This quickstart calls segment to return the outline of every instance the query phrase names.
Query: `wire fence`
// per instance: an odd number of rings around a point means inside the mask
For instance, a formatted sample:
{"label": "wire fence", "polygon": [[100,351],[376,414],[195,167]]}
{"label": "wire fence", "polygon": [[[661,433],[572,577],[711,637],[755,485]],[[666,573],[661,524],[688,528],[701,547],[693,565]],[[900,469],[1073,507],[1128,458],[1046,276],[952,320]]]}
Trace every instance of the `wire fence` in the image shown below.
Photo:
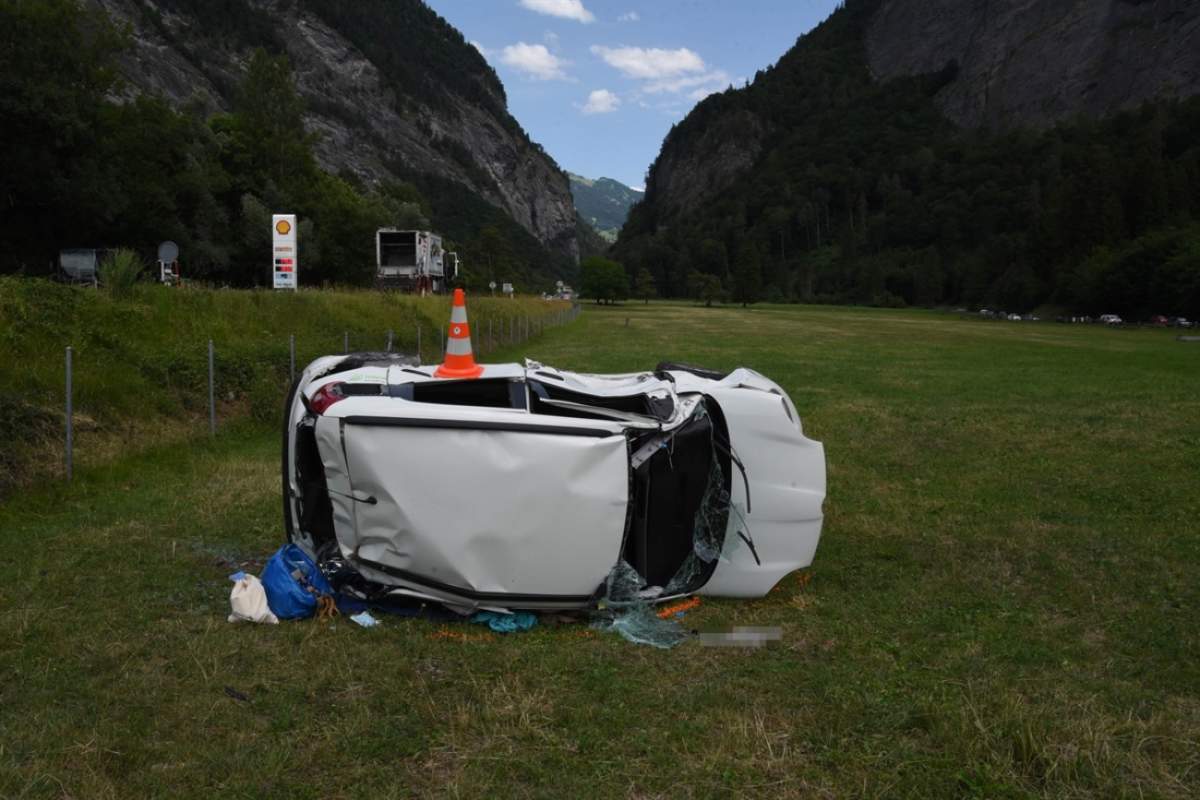
{"label": "wire fence", "polygon": [[[472,329],[472,348],[476,356],[481,358],[496,351],[522,344],[550,329],[573,322],[582,311],[577,303],[568,308],[541,317],[526,315],[495,318],[489,317],[481,326],[484,330]],[[77,366],[77,351],[72,345],[65,348],[64,375],[64,438],[65,450],[63,475],[68,482],[74,478],[75,446],[75,374]],[[217,435],[219,424],[217,384],[222,366],[221,354],[212,338],[206,342],[208,434]],[[421,364],[430,358],[440,361],[445,355],[446,325],[436,327],[436,339],[429,343],[433,330],[426,331],[418,322],[414,327],[415,356]],[[348,355],[354,352],[379,352],[373,341],[353,339],[348,329],[341,336],[341,352]],[[287,366],[289,386],[297,378],[297,339],[295,334],[288,334]],[[376,340],[382,343],[383,352],[403,352],[395,350],[397,342],[402,340],[394,329],[388,329]]]}

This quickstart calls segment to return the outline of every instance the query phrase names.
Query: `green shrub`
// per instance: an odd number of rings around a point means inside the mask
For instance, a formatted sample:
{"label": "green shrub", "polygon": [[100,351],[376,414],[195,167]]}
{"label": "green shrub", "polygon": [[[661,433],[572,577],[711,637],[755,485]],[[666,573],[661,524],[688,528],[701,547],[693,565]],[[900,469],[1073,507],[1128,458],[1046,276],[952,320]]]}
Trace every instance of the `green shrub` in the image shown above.
{"label": "green shrub", "polygon": [[104,259],[99,268],[99,274],[100,284],[108,290],[113,297],[129,297],[145,266],[139,255],[131,249],[123,248],[111,252]]}

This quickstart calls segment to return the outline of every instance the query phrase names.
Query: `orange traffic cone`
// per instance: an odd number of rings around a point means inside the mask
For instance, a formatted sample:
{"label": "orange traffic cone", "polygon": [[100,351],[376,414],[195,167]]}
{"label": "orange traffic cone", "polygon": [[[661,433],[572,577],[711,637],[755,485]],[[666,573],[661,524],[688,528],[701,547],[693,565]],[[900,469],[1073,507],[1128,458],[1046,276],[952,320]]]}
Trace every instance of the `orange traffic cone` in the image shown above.
{"label": "orange traffic cone", "polygon": [[476,364],[473,355],[463,289],[455,289],[451,314],[449,334],[443,364],[439,366],[435,373],[435,377],[454,378],[477,378],[483,371],[483,367]]}

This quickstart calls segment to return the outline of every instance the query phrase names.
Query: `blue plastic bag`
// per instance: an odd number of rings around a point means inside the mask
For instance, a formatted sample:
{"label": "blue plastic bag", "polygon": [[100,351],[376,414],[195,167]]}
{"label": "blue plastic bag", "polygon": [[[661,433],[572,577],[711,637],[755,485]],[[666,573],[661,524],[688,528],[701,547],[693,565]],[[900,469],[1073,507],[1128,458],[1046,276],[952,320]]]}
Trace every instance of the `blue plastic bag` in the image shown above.
{"label": "blue plastic bag", "polygon": [[469,620],[477,624],[487,624],[491,630],[501,633],[508,633],[529,630],[537,624],[537,618],[534,614],[526,612],[519,612],[511,614],[505,614],[489,611],[481,611],[475,613]]}
{"label": "blue plastic bag", "polygon": [[282,547],[270,558],[264,569],[261,581],[264,587],[270,609],[280,619],[291,619],[304,618],[314,615],[319,595],[333,595],[333,589],[312,560],[295,544],[287,544]]}

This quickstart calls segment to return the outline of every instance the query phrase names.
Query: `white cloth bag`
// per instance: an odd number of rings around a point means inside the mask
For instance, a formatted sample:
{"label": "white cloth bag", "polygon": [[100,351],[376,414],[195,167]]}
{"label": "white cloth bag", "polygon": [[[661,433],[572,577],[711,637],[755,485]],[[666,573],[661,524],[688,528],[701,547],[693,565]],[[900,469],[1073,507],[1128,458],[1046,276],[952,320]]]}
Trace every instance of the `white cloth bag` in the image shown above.
{"label": "white cloth bag", "polygon": [[230,600],[232,612],[228,618],[228,622],[246,621],[273,624],[278,624],[279,620],[269,607],[264,587],[255,575],[244,575],[235,581],[230,596]]}

